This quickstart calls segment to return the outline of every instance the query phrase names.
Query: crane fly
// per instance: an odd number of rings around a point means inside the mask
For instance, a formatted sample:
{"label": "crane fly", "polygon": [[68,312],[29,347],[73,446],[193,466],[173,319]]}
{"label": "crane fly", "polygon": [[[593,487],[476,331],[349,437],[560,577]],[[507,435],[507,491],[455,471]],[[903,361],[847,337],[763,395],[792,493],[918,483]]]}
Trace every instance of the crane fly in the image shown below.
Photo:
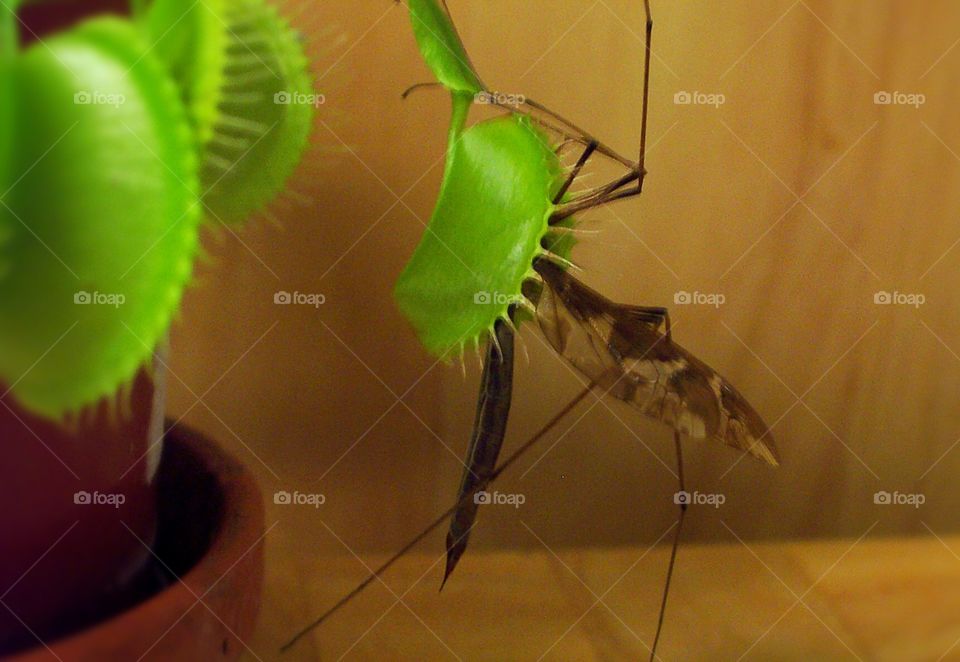
{"label": "crane fly", "polygon": [[[673,431],[679,493],[685,492],[681,437],[712,439],[774,466],[780,464],[770,429],[742,394],[707,364],[673,341],[669,312],[666,308],[615,303],[571,276],[572,263],[554,250],[571,227],[574,215],[641,194],[644,184],[652,33],[653,28],[649,0],[644,0],[646,26],[639,158],[635,162],[623,156],[559,114],[525,96],[521,108],[503,106],[508,112],[524,114],[561,139],[556,153],[573,143],[584,148],[554,195],[548,235],[543,239],[543,254],[533,261],[534,276],[523,283],[523,301],[510,307],[508,318],[496,320],[486,346],[477,409],[457,498],[454,504],[352,591],[288,643],[285,650],[343,606],[428,535],[449,520],[443,588],[467,548],[479,509],[478,495],[538,442],[594,389],[629,404],[643,416],[662,423]],[[498,466],[497,462],[505,440],[513,392],[514,344],[518,325],[531,317],[554,352],[587,379],[588,385],[532,437]],[[599,155],[624,168],[624,174],[607,183],[572,196],[569,192],[593,155]],[[687,503],[678,499],[679,510],[650,658],[654,661],[663,624]],[[487,91],[495,107],[501,95]],[[438,85],[431,83],[412,86],[404,95],[415,89]],[[441,10],[450,18],[444,1]]]}
{"label": "crane fly", "polygon": [[672,340],[669,314],[665,308],[617,304],[605,298],[548,260],[541,259],[534,266],[544,283],[536,308],[536,318],[542,332],[556,352],[609,395],[634,405],[644,415],[659,421],[692,438],[711,438],[777,466],[777,454],[766,425],[746,400],[731,384],[703,362]]}

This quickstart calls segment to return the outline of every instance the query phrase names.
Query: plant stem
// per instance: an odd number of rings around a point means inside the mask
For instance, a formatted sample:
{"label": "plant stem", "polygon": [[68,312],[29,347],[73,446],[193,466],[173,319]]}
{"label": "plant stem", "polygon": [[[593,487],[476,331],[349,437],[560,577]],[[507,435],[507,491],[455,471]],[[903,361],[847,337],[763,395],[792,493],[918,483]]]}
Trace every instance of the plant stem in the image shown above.
{"label": "plant stem", "polygon": [[[379,577],[415,546],[440,526],[453,514],[463,501],[473,497],[472,493],[469,493],[439,516],[435,520],[384,563],[371,573],[355,588],[319,617],[298,633],[280,649],[283,653],[292,648],[299,641],[363,591],[366,587]],[[596,384],[592,382],[571,400],[535,434],[511,455],[490,475],[489,484],[493,483],[501,474],[525,454],[538,442],[587,396]]]}
{"label": "plant stem", "polygon": [[449,172],[453,166],[454,157],[454,153],[467,121],[470,109],[473,102],[473,96],[466,93],[452,92],[451,96],[452,110],[450,128],[449,126],[446,160],[444,168],[444,182],[448,181]]}

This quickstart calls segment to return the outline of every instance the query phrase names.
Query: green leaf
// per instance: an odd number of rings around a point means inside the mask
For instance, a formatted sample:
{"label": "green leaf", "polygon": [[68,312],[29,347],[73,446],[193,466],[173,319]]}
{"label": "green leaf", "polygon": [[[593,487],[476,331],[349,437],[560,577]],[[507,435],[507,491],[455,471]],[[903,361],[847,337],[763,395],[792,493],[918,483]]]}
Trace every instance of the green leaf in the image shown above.
{"label": "green leaf", "polygon": [[436,356],[446,356],[486,337],[497,319],[506,317],[509,305],[520,302],[522,282],[533,275],[532,262],[542,252],[541,241],[548,232],[548,220],[554,209],[551,194],[557,190],[562,173],[558,159],[547,138],[524,117],[513,115],[481,122],[464,131],[450,148],[446,171],[436,207],[425,235],[398,282],[394,293],[400,309],[411,322],[424,346]]}
{"label": "green leaf", "polygon": [[129,383],[167,332],[190,277],[197,248],[200,211],[197,155],[189,121],[175,85],[138,30],[125,20],[95,19],[31,47],[17,56],[13,65],[16,124],[12,148],[14,185],[0,206],[0,226],[9,232],[4,253],[10,269],[0,283],[0,381],[13,386],[13,394],[29,409],[55,419],[116,393],[121,385]]}
{"label": "green leaf", "polygon": [[470,62],[469,58],[453,23],[446,9],[436,0],[409,0],[409,9],[415,37],[422,55],[439,82],[452,91],[468,93],[474,95],[482,91],[484,87]]}

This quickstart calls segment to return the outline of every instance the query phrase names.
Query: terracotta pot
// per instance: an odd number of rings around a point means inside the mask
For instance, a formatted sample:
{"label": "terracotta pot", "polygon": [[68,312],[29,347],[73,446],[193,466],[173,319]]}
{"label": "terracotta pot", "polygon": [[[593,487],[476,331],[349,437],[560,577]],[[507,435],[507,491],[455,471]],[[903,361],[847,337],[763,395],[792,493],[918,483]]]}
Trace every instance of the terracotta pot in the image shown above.
{"label": "terracotta pot", "polygon": [[157,573],[166,575],[170,582],[165,589],[115,617],[57,641],[50,641],[12,658],[12,662],[102,662],[108,660],[237,660],[253,630],[259,607],[263,575],[264,508],[259,489],[250,472],[206,438],[181,426],[169,431],[157,480],[160,501],[158,538],[155,547]]}
{"label": "terracotta pot", "polygon": [[156,499],[154,479],[162,445],[163,396],[145,373],[136,378],[130,394],[117,397],[125,412],[110,411],[118,406],[103,403],[71,425],[57,424],[24,411],[10,394],[0,396],[0,440],[4,456],[0,468],[0,493],[4,506],[0,510],[0,601],[7,609],[0,609],[0,654],[35,643],[35,634],[47,638],[130,605],[151,589],[149,577],[144,576],[156,531]]}

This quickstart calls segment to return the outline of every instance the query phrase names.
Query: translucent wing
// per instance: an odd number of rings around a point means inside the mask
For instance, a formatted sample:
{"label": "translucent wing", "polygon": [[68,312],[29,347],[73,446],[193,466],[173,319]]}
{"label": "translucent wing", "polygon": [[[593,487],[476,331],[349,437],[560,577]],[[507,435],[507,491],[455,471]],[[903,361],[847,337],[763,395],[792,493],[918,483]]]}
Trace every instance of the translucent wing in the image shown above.
{"label": "translucent wing", "polygon": [[614,303],[580,282],[551,262],[541,258],[534,266],[544,281],[536,306],[536,316],[543,334],[557,352],[579,371],[611,395],[635,406],[646,416],[660,421],[693,438],[713,438],[774,465],[779,464],[774,442],[767,426],[742,395],[718,373],[674,342],[660,329],[663,318],[647,308]]}

